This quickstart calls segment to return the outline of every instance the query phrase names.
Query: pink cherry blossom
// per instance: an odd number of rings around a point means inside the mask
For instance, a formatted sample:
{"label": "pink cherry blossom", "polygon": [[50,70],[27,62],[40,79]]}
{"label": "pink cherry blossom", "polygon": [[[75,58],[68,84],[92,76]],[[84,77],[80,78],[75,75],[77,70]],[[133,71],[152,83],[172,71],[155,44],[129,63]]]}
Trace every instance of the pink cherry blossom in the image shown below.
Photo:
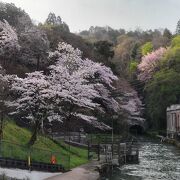
{"label": "pink cherry blossom", "polygon": [[140,81],[144,81],[145,82],[150,80],[155,72],[158,70],[158,66],[160,62],[160,61],[163,57],[163,56],[167,50],[166,48],[162,48],[162,47],[157,50],[143,57],[142,58],[141,62],[138,66],[138,69],[140,73],[139,72],[138,78]]}

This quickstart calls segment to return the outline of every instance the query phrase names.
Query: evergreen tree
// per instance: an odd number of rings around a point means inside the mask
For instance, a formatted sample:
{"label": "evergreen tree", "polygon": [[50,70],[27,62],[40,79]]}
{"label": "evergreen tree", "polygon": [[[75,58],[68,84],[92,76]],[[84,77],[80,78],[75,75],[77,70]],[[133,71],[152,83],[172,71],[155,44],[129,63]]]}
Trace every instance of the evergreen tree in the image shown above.
{"label": "evergreen tree", "polygon": [[63,24],[62,23],[62,20],[60,16],[59,15],[56,19],[56,23],[59,25]]}
{"label": "evergreen tree", "polygon": [[180,20],[179,20],[176,27],[176,34],[180,34]]}
{"label": "evergreen tree", "polygon": [[[57,19],[55,14],[53,13],[49,13],[48,18],[47,18],[45,23],[48,24],[53,25],[57,24]],[[59,18],[58,17],[58,19],[59,19]]]}
{"label": "evergreen tree", "polygon": [[163,33],[163,37],[165,37],[169,39],[173,38],[172,37],[172,33],[166,28],[165,28]]}
{"label": "evergreen tree", "polygon": [[55,17],[57,16],[53,13],[49,13],[48,17],[45,22],[45,26],[46,24],[49,25],[50,25],[54,28],[59,30],[57,31],[62,30],[66,32],[70,32],[69,27],[64,21],[63,22],[60,16]]}

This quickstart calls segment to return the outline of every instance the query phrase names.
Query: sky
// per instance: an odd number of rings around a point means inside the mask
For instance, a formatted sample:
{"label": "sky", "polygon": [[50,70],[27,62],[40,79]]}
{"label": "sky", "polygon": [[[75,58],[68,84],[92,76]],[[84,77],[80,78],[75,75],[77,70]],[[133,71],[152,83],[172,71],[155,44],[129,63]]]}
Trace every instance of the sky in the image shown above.
{"label": "sky", "polygon": [[180,18],[180,0],[1,0],[4,2],[11,2],[25,10],[29,14],[31,18],[37,22],[44,22],[50,12],[54,12],[56,15],[60,15],[63,20],[68,24],[72,32],[78,32],[82,30],[89,29],[90,26],[104,26],[108,25],[116,29],[124,28],[127,30],[133,30],[137,28],[140,28],[144,30],[150,29],[167,28],[174,32],[176,27],[177,22]]}

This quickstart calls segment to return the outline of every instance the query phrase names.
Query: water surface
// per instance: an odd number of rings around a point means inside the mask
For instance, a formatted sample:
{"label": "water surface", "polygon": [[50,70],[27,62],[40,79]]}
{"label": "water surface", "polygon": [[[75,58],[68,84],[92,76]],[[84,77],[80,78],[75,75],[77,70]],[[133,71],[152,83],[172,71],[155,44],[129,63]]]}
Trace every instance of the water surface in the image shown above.
{"label": "water surface", "polygon": [[112,176],[113,177],[111,177],[107,179],[114,180],[166,180],[180,180],[180,150],[173,146],[169,145],[162,144],[158,142],[143,142],[145,143],[141,143],[140,150],[139,164],[131,165],[125,165],[122,167],[115,170]]}

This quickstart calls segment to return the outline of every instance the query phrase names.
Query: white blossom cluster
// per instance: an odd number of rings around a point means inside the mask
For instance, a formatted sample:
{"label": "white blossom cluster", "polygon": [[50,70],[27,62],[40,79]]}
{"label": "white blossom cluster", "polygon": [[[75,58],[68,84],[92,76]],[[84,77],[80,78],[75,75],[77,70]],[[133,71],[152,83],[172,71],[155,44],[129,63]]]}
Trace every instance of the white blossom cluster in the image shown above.
{"label": "white blossom cluster", "polygon": [[15,31],[9,24],[5,19],[4,22],[0,21],[0,54],[1,56],[4,55],[12,56],[14,52],[18,51],[20,48],[19,44],[18,43],[18,39],[17,35]]}
{"label": "white blossom cluster", "polygon": [[46,118],[50,121],[55,120],[59,121],[63,121],[72,118],[80,119],[85,121],[99,128],[108,128],[104,123],[98,123],[95,117],[90,114],[86,114],[86,113],[95,109],[101,109],[101,105],[93,100],[96,98],[100,99],[108,106],[113,110],[116,111],[118,110],[118,103],[111,97],[110,92],[107,88],[113,88],[112,83],[118,78],[113,75],[112,71],[108,68],[100,63],[96,63],[88,59],[82,59],[82,52],[65,43],[60,43],[57,50],[54,52],[50,53],[50,58],[55,60],[55,64],[49,67],[50,72],[47,76],[43,72],[37,71],[32,73],[28,73],[26,78],[14,78],[14,82],[12,84],[12,91],[16,93],[17,99],[10,104],[16,107],[15,113],[21,113],[26,115],[26,118],[28,118],[32,121],[38,121],[43,122]]}

